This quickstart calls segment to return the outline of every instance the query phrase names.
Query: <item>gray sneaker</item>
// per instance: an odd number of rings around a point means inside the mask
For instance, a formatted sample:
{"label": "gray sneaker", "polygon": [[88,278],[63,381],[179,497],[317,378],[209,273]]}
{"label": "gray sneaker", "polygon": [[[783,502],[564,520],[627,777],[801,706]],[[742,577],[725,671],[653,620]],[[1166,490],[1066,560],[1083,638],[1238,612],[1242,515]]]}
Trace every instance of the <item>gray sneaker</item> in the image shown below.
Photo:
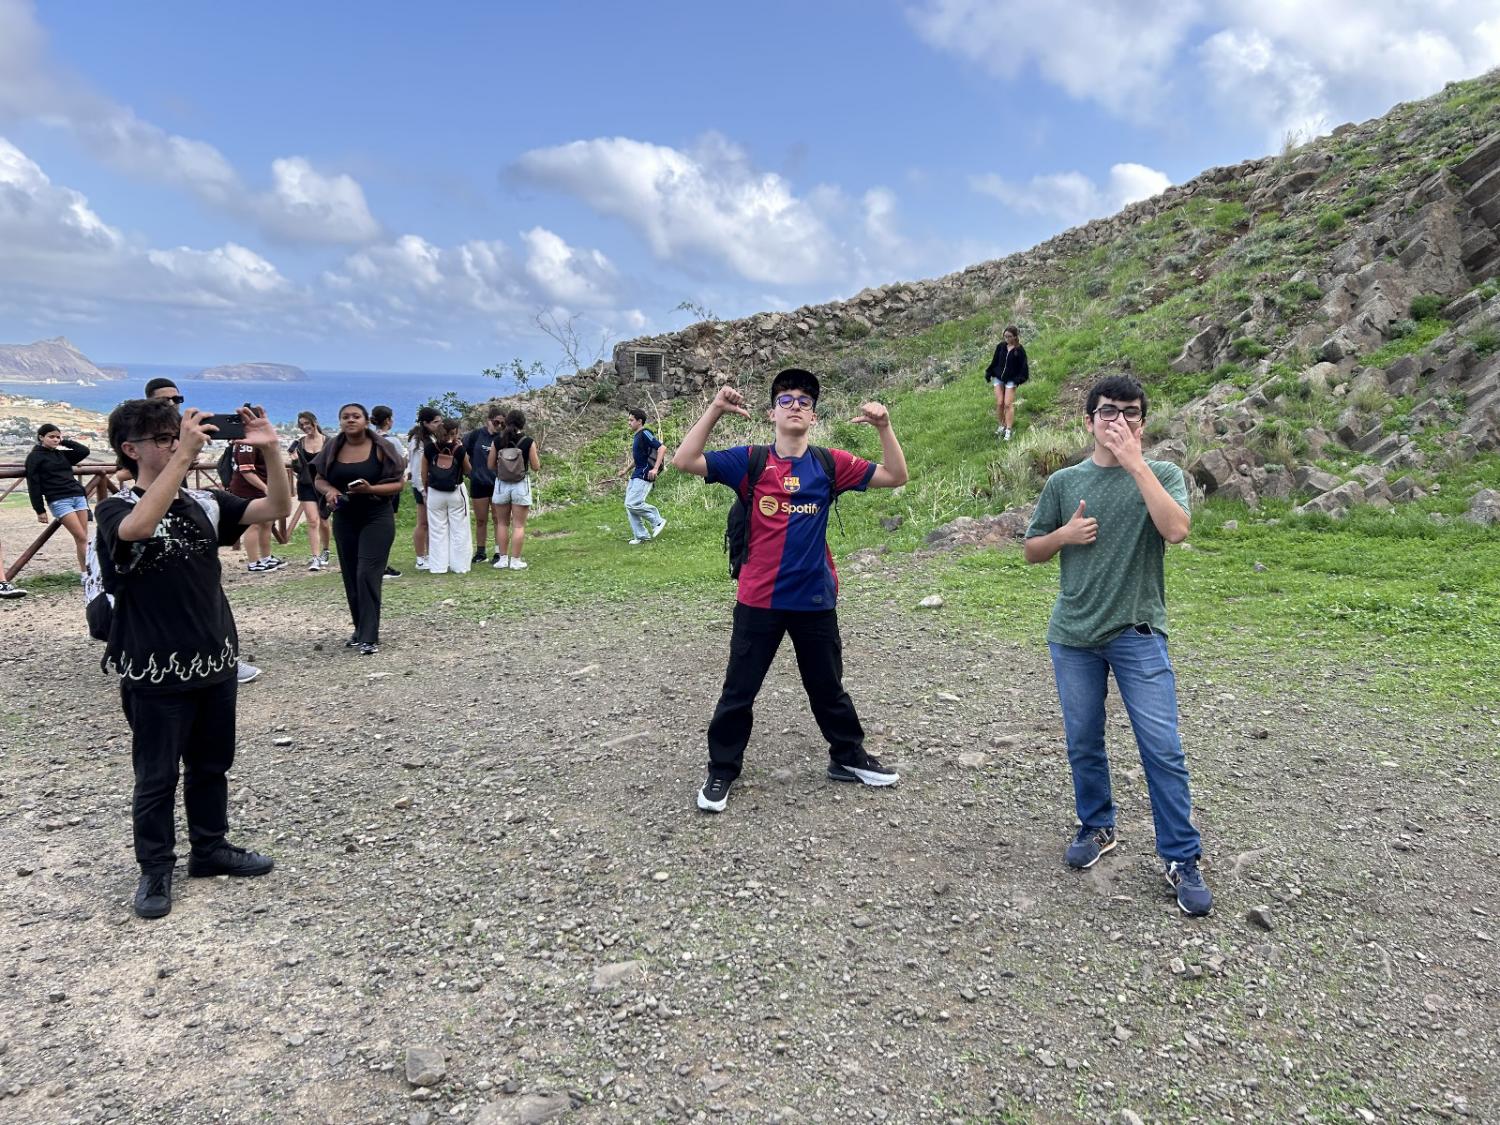
{"label": "gray sneaker", "polygon": [[1068,865],[1077,869],[1085,870],[1093,866],[1101,856],[1114,848],[1117,844],[1115,827],[1110,826],[1096,828],[1080,827],[1074,840],[1067,849],[1065,858]]}
{"label": "gray sneaker", "polygon": [[237,662],[237,682],[241,685],[252,683],[260,677],[262,670],[258,667],[241,660]]}

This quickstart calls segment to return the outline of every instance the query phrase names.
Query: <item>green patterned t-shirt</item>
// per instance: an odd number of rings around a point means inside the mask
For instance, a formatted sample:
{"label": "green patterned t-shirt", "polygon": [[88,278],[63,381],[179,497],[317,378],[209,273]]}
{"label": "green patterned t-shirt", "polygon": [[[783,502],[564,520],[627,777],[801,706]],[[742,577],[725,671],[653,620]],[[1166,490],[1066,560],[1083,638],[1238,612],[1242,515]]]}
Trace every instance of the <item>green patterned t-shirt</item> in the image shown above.
{"label": "green patterned t-shirt", "polygon": [[[1093,544],[1063,546],[1060,552],[1060,593],[1052,611],[1046,641],[1083,648],[1102,646],[1126,628],[1144,622],[1165,634],[1164,563],[1165,542],[1153,523],[1135,480],[1123,467],[1100,467],[1091,458],[1052,474],[1045,483],[1026,535],[1027,539],[1051,533],[1071,520],[1081,500],[1085,503],[1084,516],[1098,519],[1098,536]],[[1182,469],[1169,462],[1147,460],[1147,466],[1185,512],[1190,510]]]}

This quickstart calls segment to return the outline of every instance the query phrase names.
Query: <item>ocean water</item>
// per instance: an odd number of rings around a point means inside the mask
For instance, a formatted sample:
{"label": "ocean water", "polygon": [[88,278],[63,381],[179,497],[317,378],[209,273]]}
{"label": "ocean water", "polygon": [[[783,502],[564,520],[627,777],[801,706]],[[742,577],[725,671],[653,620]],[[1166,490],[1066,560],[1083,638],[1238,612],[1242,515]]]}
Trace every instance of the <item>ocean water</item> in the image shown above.
{"label": "ocean water", "polygon": [[381,402],[394,408],[396,430],[409,429],[418,407],[449,392],[468,402],[482,401],[510,389],[499,381],[478,375],[314,371],[310,369],[304,382],[204,381],[188,377],[202,368],[140,363],[103,363],[99,366],[126,370],[128,377],[87,387],[74,384],[0,383],[0,392],[69,403],[76,407],[106,413],[124,399],[140,396],[147,381],[160,375],[175,380],[188,405],[211,412],[224,412],[246,402],[262,406],[273,423],[292,423],[299,411],[312,410],[327,431],[336,427],[338,407],[352,401],[370,408]]}

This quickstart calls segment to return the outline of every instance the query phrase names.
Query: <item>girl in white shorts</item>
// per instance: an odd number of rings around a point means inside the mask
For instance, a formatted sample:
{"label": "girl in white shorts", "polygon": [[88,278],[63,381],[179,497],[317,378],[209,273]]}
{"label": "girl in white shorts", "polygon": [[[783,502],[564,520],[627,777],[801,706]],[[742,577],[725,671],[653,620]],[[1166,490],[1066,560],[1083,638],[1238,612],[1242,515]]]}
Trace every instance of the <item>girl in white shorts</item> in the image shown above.
{"label": "girl in white shorts", "polygon": [[502,552],[493,566],[498,569],[525,569],[528,565],[522,557],[526,521],[532,501],[530,473],[540,469],[539,456],[535,441],[523,433],[526,422],[523,411],[514,409],[507,412],[504,427],[490,449],[488,463],[497,478],[491,501],[497,529],[497,548]]}

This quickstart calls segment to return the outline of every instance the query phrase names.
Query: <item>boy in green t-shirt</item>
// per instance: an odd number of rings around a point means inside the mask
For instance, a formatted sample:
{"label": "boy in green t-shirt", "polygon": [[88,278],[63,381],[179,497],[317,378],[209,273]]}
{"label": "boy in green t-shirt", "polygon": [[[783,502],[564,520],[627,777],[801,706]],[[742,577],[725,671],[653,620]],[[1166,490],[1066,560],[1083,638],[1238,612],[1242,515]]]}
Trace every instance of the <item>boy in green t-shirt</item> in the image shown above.
{"label": "boy in green t-shirt", "polygon": [[1175,464],[1144,459],[1140,439],[1148,402],[1142,386],[1127,376],[1112,376],[1095,383],[1086,398],[1085,425],[1096,441],[1091,458],[1052,474],[1042,490],[1023,550],[1028,563],[1044,563],[1061,552],[1060,590],[1047,633],[1065,727],[1079,829],[1065,856],[1069,865],[1086,870],[1116,845],[1115,816],[1104,737],[1107,676],[1112,672],[1131,721],[1144,768],[1153,815],[1157,848],[1181,910],[1191,915],[1208,915],[1214,902],[1199,870],[1201,839],[1192,823],[1188,773],[1178,733],[1175,674],[1167,654],[1163,566],[1165,544],[1183,542],[1191,528],[1184,474]]}

